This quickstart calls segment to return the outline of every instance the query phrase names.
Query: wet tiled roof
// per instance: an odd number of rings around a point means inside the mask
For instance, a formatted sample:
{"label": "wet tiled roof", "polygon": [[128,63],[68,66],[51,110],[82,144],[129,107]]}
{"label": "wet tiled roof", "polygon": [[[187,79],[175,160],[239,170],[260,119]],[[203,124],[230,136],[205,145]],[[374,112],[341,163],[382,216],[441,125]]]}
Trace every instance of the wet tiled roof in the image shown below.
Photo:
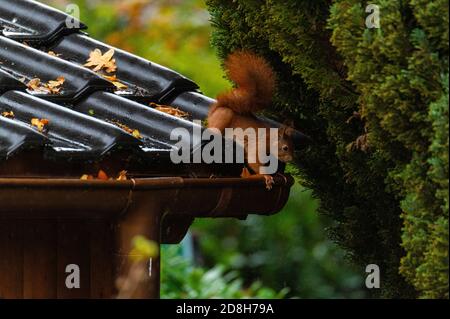
{"label": "wet tiled roof", "polygon": [[[25,0],[0,0],[0,112],[14,112],[12,119],[0,115],[0,160],[5,161],[30,149],[38,149],[46,159],[92,162],[118,151],[124,150],[147,163],[156,160],[169,162],[167,157],[175,142],[170,140],[170,133],[174,128],[183,127],[191,131],[197,126],[192,120],[205,118],[209,107],[214,100],[202,95],[194,82],[174,71],[114,47],[114,57],[117,67],[116,76],[127,88],[119,92],[114,85],[98,74],[83,66],[92,51],[99,48],[103,54],[113,47],[93,39],[83,31],[87,27],[82,23],[72,23],[70,29],[66,23],[68,15],[35,1]],[[65,81],[59,94],[41,94],[30,91],[25,84],[36,77],[44,83],[64,76]],[[150,106],[150,102],[178,107],[189,114],[189,118],[183,119],[158,111]],[[41,132],[31,125],[31,118],[48,119],[47,131]],[[117,122],[139,132],[142,138],[136,138],[130,133],[118,127]]]}

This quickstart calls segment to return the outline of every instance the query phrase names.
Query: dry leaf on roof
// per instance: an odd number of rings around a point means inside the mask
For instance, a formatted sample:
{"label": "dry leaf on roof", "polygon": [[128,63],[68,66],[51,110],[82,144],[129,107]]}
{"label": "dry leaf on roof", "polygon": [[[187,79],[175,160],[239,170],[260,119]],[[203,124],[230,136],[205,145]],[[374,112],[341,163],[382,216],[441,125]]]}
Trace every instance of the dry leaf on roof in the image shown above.
{"label": "dry leaf on roof", "polygon": [[128,133],[132,135],[136,138],[141,139],[142,137],[139,131],[140,130],[135,129],[131,129],[131,128],[124,124],[119,122],[120,121],[109,121],[113,124],[117,126]]}
{"label": "dry leaf on roof", "polygon": [[111,82],[116,81],[117,81],[117,78],[115,74],[111,75],[106,75],[102,74],[101,76],[107,80]]}
{"label": "dry leaf on roof", "polygon": [[108,180],[109,178],[107,174],[102,170],[99,170],[98,175],[97,173],[97,178],[101,180]]}
{"label": "dry leaf on roof", "polygon": [[[91,50],[89,58],[84,66],[90,68],[100,76],[111,82],[116,88],[118,90],[125,90],[129,87],[121,82],[114,73],[117,71],[117,67],[116,62],[113,58],[115,52],[114,49],[111,49],[104,54],[103,55],[100,49],[96,49],[92,51]],[[104,71],[110,74],[105,74],[101,71]]]}
{"label": "dry leaf on roof", "polygon": [[49,92],[55,94],[60,92],[61,88],[65,81],[65,78],[61,76],[54,80],[50,80],[47,84],[47,88],[51,91]]}
{"label": "dry leaf on roof", "polygon": [[104,78],[114,84],[117,89],[120,90],[126,90],[128,88],[127,85],[126,85],[122,83],[117,79],[116,75],[112,75],[110,76],[106,75],[102,75]]}
{"label": "dry leaf on roof", "polygon": [[27,84],[28,89],[29,89],[35,92],[47,92],[48,90],[44,89],[46,88],[42,86],[41,81],[39,78],[33,78],[35,79],[31,79]]}
{"label": "dry leaf on roof", "polygon": [[49,124],[49,120],[48,119],[44,119],[32,118],[31,121],[31,125],[36,127],[37,128],[39,132],[43,132],[48,124]]}
{"label": "dry leaf on roof", "polygon": [[113,82],[112,82],[118,90],[126,90],[128,88],[127,85],[124,84],[120,82],[116,81],[115,81]]}
{"label": "dry leaf on roof", "polygon": [[139,131],[140,130],[134,129],[131,134],[136,138],[141,139],[142,137]]}
{"label": "dry leaf on roof", "polygon": [[5,111],[0,114],[4,117],[13,119],[15,116],[13,111]]}
{"label": "dry leaf on roof", "polygon": [[114,49],[111,49],[104,54],[102,54],[101,50],[97,49],[94,49],[96,50],[90,52],[90,55],[87,61],[88,62],[84,64],[84,66],[92,68],[93,66],[93,71],[97,72],[101,70],[105,70],[108,73],[112,73],[116,71],[117,69],[115,59],[113,59],[114,51]]}
{"label": "dry leaf on roof", "polygon": [[180,109],[165,105],[161,105],[154,103],[150,103],[150,106],[156,109],[157,110],[173,116],[181,118],[185,118],[189,117],[189,113],[186,112],[181,110]]}
{"label": "dry leaf on roof", "polygon": [[123,171],[119,172],[118,177],[115,179],[119,181],[127,180],[127,173],[129,173],[125,170],[121,170]]}
{"label": "dry leaf on roof", "polygon": [[60,76],[55,80],[51,80],[47,83],[42,83],[40,79],[39,78],[35,78],[29,81],[27,84],[28,89],[34,92],[41,93],[45,93],[56,94],[60,93],[60,92],[65,81],[64,77]]}
{"label": "dry leaf on roof", "polygon": [[61,56],[61,54],[58,54],[53,51],[48,51],[47,53],[52,56],[57,57]]}
{"label": "dry leaf on roof", "polygon": [[[90,174],[83,174],[80,178],[80,180],[96,180],[94,179],[101,180],[113,180],[113,178],[110,178],[107,174],[106,172],[101,169],[98,172],[96,177]],[[123,171],[120,171],[116,178],[117,181],[120,181],[127,180],[127,173],[129,173],[125,170],[121,170]]]}

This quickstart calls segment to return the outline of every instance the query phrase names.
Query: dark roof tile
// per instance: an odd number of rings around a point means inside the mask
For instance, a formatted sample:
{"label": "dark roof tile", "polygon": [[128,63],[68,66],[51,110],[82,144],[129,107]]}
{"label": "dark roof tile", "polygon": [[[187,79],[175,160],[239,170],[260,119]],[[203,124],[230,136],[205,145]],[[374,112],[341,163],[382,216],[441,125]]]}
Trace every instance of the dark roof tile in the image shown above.
{"label": "dark roof tile", "polygon": [[216,101],[197,92],[184,92],[171,101],[170,104],[175,107],[177,107],[186,112],[190,114],[191,119],[203,120],[207,118],[209,107]]}
{"label": "dark roof tile", "polygon": [[26,89],[26,85],[8,73],[0,69],[0,94],[4,93],[10,90],[20,90],[25,91]]}
{"label": "dark roof tile", "polygon": [[65,78],[61,93],[57,95],[47,96],[49,98],[63,100],[76,100],[98,90],[113,91],[114,85],[87,69],[46,53],[17,42],[4,37],[0,36],[0,67],[18,78],[24,77],[27,81],[37,77],[43,82],[47,82],[55,79],[61,76]]}
{"label": "dark roof tile", "polygon": [[37,132],[28,126],[20,122],[7,118],[0,116],[0,159],[8,158],[8,157],[21,150],[27,148],[42,147],[49,142],[48,138],[42,134]]}
{"label": "dark roof tile", "polygon": [[[88,158],[94,158],[99,157],[105,154],[113,148],[118,146],[137,149],[141,145],[140,141],[124,131],[113,125],[96,119],[92,117],[30,95],[26,93],[15,91],[10,91],[0,96],[0,112],[9,111],[13,111],[15,120],[21,122],[25,125],[30,126],[32,118],[45,119],[49,119],[48,129],[45,133],[51,140],[51,147],[55,154],[60,154],[64,156]],[[36,130],[32,127],[29,128]]]}
{"label": "dark roof tile", "polygon": [[132,93],[130,97],[145,100],[151,99],[155,101],[164,101],[182,92],[196,90],[198,87],[195,83],[176,72],[154,63],[124,51],[107,45],[91,38],[83,34],[73,34],[63,38],[55,45],[48,49],[56,53],[61,55],[61,58],[83,65],[89,56],[90,52],[96,49],[100,49],[104,53],[112,48],[115,50],[114,58],[117,65],[117,78],[131,89]]}
{"label": "dark roof tile", "polygon": [[[3,35],[13,39],[26,41],[30,43],[34,42],[41,43],[49,43],[62,36],[86,28],[86,26],[80,22],[66,14],[36,1],[24,0],[0,0],[0,27]],[[66,21],[71,21],[70,27],[67,26]]]}
{"label": "dark roof tile", "polygon": [[83,101],[73,106],[76,111],[86,114],[90,114],[95,117],[104,121],[112,122],[116,121],[121,124],[125,125],[131,129],[138,129],[143,139],[145,147],[154,151],[172,149],[174,142],[170,140],[170,133],[172,129],[179,127],[185,128],[191,133],[195,124],[191,122],[180,119],[154,109],[149,106],[144,105],[107,92],[96,92]]}

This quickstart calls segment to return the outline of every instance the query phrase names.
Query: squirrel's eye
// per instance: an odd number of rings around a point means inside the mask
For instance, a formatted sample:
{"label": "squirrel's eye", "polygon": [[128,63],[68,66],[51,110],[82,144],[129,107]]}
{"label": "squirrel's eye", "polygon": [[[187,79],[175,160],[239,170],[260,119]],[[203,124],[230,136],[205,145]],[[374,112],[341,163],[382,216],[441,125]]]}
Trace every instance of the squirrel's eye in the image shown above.
{"label": "squirrel's eye", "polygon": [[283,145],[282,148],[283,151],[288,151],[288,149],[289,149],[287,145]]}

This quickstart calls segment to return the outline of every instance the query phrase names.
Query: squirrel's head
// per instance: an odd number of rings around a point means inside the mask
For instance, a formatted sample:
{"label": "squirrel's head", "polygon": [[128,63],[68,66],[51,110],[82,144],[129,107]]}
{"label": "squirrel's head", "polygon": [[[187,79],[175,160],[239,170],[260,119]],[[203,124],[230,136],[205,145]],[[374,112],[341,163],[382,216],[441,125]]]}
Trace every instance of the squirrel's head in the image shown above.
{"label": "squirrel's head", "polygon": [[294,148],[292,136],[294,132],[293,125],[292,121],[288,123],[284,122],[286,123],[279,129],[278,134],[278,159],[283,162],[287,163],[293,160]]}

